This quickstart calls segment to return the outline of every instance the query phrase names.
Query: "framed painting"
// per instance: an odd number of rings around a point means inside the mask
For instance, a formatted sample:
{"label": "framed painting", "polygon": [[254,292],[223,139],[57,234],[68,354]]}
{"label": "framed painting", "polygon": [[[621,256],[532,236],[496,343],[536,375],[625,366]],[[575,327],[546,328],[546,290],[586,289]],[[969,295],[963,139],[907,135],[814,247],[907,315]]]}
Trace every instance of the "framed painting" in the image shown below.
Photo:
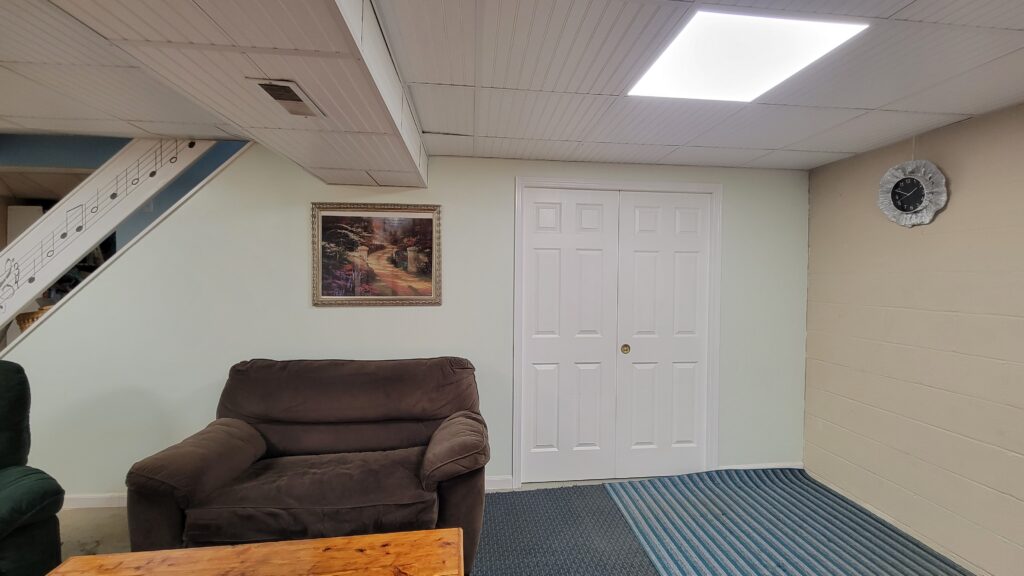
{"label": "framed painting", "polygon": [[441,305],[441,250],[440,205],[327,203],[312,203],[313,306]]}

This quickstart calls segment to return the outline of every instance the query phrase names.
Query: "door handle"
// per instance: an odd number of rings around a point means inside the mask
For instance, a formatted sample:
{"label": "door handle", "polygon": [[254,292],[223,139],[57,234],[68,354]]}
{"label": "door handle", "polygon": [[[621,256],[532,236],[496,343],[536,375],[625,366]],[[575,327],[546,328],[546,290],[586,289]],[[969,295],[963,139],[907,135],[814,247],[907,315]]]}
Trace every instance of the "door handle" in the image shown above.
{"label": "door handle", "polygon": [[624,354],[629,354],[631,350],[631,348],[629,344],[623,344],[620,348],[621,352]]}

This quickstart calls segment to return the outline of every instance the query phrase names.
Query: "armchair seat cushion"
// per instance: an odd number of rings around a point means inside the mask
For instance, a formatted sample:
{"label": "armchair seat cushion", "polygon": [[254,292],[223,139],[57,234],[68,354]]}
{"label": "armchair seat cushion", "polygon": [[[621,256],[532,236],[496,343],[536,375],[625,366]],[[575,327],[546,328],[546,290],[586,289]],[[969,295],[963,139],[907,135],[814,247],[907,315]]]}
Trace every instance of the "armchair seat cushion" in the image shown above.
{"label": "armchair seat cushion", "polygon": [[64,491],[54,479],[44,472],[28,466],[11,466],[0,470],[0,539],[18,528],[39,522],[55,516],[63,504]]}
{"label": "armchair seat cushion", "polygon": [[281,457],[259,460],[228,486],[202,496],[186,512],[184,539],[187,546],[324,537],[434,528],[437,521],[437,497],[435,492],[424,490],[419,476],[425,448],[416,447],[390,451]]}

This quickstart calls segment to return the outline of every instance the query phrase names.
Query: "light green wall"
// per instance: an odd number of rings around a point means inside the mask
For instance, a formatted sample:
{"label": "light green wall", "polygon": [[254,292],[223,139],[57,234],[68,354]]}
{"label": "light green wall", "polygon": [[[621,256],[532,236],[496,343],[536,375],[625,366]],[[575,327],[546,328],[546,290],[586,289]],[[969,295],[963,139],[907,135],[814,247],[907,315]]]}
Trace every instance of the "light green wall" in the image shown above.
{"label": "light green wall", "polygon": [[[53,473],[73,495],[123,492],[123,477],[131,463],[189,435],[211,420],[229,365],[247,358],[391,358],[450,354],[466,356],[477,365],[483,412],[490,425],[493,454],[488,475],[510,475],[512,459],[512,375],[515,176],[720,183],[724,186],[720,417],[720,465],[797,462],[801,460],[807,244],[807,175],[802,172],[444,158],[432,159],[429,189],[389,189],[325,185],[285,159],[257,145],[250,150],[6,355],[26,367],[34,388],[32,463]],[[310,203],[314,201],[438,203],[443,205],[444,306],[413,308],[313,308],[310,303]]]}

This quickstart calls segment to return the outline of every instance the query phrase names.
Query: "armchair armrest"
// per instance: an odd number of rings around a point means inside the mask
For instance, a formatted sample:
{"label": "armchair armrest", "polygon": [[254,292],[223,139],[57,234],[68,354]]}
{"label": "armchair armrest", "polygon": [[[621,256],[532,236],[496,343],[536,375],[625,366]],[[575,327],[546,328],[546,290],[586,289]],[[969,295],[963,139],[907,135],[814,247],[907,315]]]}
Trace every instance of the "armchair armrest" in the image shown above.
{"label": "armchair armrest", "polygon": [[229,418],[221,418],[208,425],[205,429],[166,449],[136,463],[127,474],[126,483],[130,492],[156,496],[171,497],[181,509],[187,509],[198,496],[220,488],[239,475],[266,452],[266,444],[259,432],[243,421]]}
{"label": "armchair armrest", "polygon": [[434,432],[427,447],[421,468],[421,478],[425,487],[432,488],[440,483],[484,467],[489,459],[489,445],[486,425],[481,415],[470,411],[462,411],[449,416]]}

